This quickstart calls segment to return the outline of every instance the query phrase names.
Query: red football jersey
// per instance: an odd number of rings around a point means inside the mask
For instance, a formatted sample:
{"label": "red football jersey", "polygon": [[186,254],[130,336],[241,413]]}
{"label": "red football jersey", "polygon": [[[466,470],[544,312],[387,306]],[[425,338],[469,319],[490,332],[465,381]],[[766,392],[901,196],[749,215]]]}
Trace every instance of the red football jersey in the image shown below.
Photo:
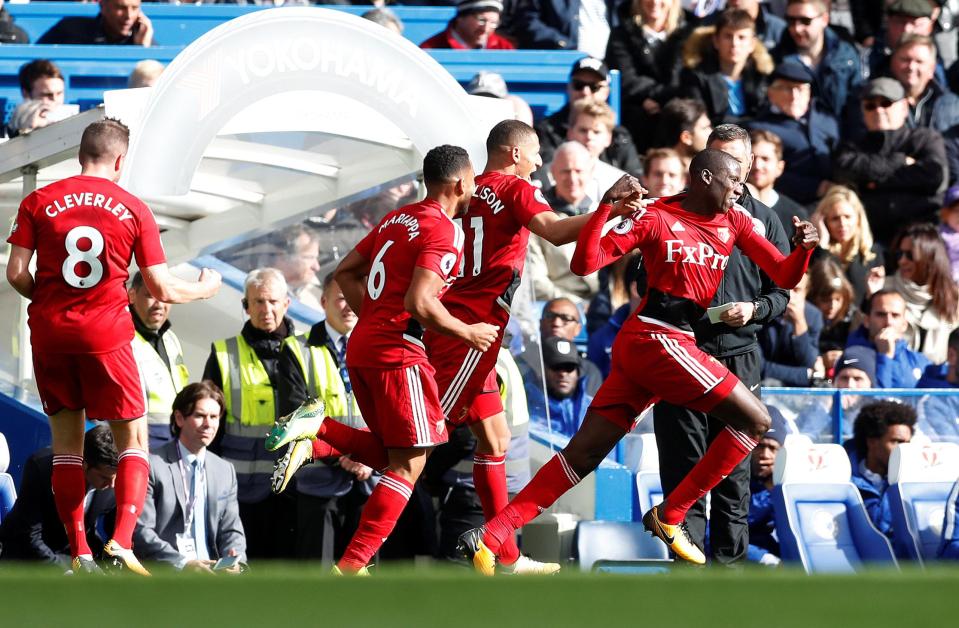
{"label": "red football jersey", "polygon": [[[767,240],[754,225],[752,216],[738,206],[728,212],[706,216],[684,210],[681,204],[685,196],[680,195],[657,200],[649,206],[625,217],[596,243],[596,231],[602,228],[610,206],[600,208],[581,233],[573,263],[574,268],[585,258],[589,261],[588,269],[611,261],[634,249],[641,250],[648,273],[648,287],[676,297],[687,299],[704,309],[708,307],[721,281],[733,247],[737,246],[779,284],[785,287],[795,286],[804,272],[811,252],[799,247],[787,258]],[[631,317],[626,326],[637,321],[636,317]]]}
{"label": "red football jersey", "polygon": [[434,272],[446,280],[445,290],[453,280],[462,255],[463,232],[444,212],[438,202],[428,199],[398,209],[386,215],[378,225],[356,245],[355,250],[371,263],[361,315],[348,345],[347,364],[353,367],[403,367],[427,360],[420,325],[404,308],[404,298],[409,289],[415,267],[421,267]]}
{"label": "red football jersey", "polygon": [[130,342],[135,335],[125,286],[132,256],[141,268],[166,262],[156,222],[151,211],[142,201],[107,179],[88,176],[75,176],[36,190],[21,202],[8,242],[37,252],[37,265],[34,290],[28,312],[34,350],[55,353],[100,353],[114,350]]}
{"label": "red football jersey", "polygon": [[520,177],[490,171],[476,177],[476,190],[466,213],[456,219],[463,229],[465,240],[462,267],[455,283],[444,298],[444,304],[456,311],[472,314],[476,320],[489,321],[487,314],[499,299],[506,310],[524,267],[530,233],[527,226],[536,215],[551,209],[540,189]]}

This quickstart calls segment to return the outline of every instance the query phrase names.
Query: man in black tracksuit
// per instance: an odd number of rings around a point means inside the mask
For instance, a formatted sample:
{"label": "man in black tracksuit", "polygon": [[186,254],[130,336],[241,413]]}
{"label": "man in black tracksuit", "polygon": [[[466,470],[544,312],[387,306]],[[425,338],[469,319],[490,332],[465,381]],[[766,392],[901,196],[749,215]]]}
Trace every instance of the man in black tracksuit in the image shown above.
{"label": "man in black tracksuit", "polygon": [[[736,306],[722,315],[729,322],[712,324],[705,315],[694,328],[698,346],[724,364],[758,397],[760,393],[760,354],[756,334],[762,325],[783,314],[788,302],[788,292],[777,286],[735,247],[711,306],[733,302]],[[664,495],[668,495],[702,457],[707,446],[726,424],[703,413],[658,401],[654,410],[654,426],[659,453],[661,481]],[[745,560],[748,545],[749,471],[751,462],[748,457],[711,491],[710,548],[714,560],[723,565]],[[746,189],[738,204],[753,216],[757,229],[763,229],[765,237],[785,255],[789,253],[789,245],[782,223],[771,209],[750,195]],[[737,125],[718,125],[708,139],[707,147],[726,151],[744,163],[742,175],[745,180],[752,158],[748,133]],[[704,549],[706,522],[704,497],[689,510],[686,520],[691,538]]]}

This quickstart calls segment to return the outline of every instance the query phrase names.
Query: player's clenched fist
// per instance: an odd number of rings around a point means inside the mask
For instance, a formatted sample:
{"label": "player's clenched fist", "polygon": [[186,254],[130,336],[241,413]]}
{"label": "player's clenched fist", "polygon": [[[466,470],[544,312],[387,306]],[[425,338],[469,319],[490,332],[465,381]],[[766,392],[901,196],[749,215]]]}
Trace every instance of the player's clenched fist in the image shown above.
{"label": "player's clenched fist", "polygon": [[609,188],[603,196],[602,203],[613,203],[636,193],[642,194],[646,192],[635,177],[631,175],[625,174]]}
{"label": "player's clenched fist", "polygon": [[795,231],[791,241],[795,247],[802,247],[808,250],[815,248],[819,242],[819,232],[813,224],[807,221],[803,221],[793,215],[793,222]]}
{"label": "player's clenched fist", "polygon": [[207,298],[211,297],[217,293],[222,283],[222,277],[217,271],[207,268],[203,268],[197,282],[206,288],[207,294],[202,298]]}
{"label": "player's clenched fist", "polygon": [[498,336],[499,327],[485,323],[479,323],[468,326],[468,335],[466,339],[467,343],[474,349],[484,352],[489,349]]}

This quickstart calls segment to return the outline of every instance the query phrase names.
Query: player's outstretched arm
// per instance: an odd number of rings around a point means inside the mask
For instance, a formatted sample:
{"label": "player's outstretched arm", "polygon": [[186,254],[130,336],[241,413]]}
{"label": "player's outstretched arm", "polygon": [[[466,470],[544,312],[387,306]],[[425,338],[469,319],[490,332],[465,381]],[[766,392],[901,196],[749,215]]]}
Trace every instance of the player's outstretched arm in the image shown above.
{"label": "player's outstretched arm", "polygon": [[34,251],[17,245],[10,245],[10,251],[6,271],[7,280],[16,291],[27,299],[31,299],[35,283],[32,275],[29,270],[30,261],[33,255]]}
{"label": "player's outstretched arm", "polygon": [[[543,212],[536,215],[528,225],[530,231],[556,246],[576,241],[578,236],[593,214],[588,214],[572,217],[562,217],[553,212]],[[601,201],[601,205],[613,205],[608,218],[615,218],[626,214],[638,208],[637,204],[642,195],[647,192],[632,175],[624,175],[607,191]]]}
{"label": "player's outstretched arm", "polygon": [[342,259],[334,272],[334,278],[341,290],[348,304],[355,314],[359,316],[364,298],[366,286],[366,278],[370,270],[370,261],[354,249]]}
{"label": "player's outstretched arm", "polygon": [[156,299],[168,303],[185,303],[211,297],[217,293],[222,281],[220,274],[212,269],[203,268],[196,282],[183,280],[170,273],[167,263],[160,263],[142,268],[141,273],[145,284],[150,292]]}
{"label": "player's outstretched arm", "polygon": [[806,271],[813,250],[819,245],[819,233],[815,226],[794,216],[793,220],[794,230],[792,241],[795,247],[789,256],[784,256],[774,245],[751,229],[745,230],[737,243],[746,255],[752,260],[781,288],[792,289],[797,285]]}
{"label": "player's outstretched arm", "polygon": [[499,327],[483,323],[469,325],[449,313],[438,297],[445,283],[444,279],[433,271],[417,266],[414,271],[411,283],[404,299],[404,308],[424,326],[436,332],[462,339],[473,348],[485,352],[497,338]]}

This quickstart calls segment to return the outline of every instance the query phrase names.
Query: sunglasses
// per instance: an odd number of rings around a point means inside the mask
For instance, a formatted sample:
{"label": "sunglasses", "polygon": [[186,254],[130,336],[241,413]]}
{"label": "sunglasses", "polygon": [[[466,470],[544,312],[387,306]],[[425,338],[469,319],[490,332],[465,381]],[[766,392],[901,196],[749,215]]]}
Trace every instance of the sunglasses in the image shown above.
{"label": "sunglasses", "polygon": [[891,107],[895,102],[883,98],[883,100],[879,100],[867,101],[863,102],[863,107],[865,111],[874,111],[881,108],[885,109]]}
{"label": "sunglasses", "polygon": [[808,26],[812,24],[812,22],[822,16],[822,14],[810,17],[800,16],[788,16],[788,15],[784,18],[788,25],[799,25]]}
{"label": "sunglasses", "polygon": [[557,365],[552,365],[548,367],[550,370],[568,373],[575,371],[579,367],[575,364],[561,364]]}
{"label": "sunglasses", "polygon": [[545,312],[543,315],[543,320],[548,321],[552,321],[556,319],[561,320],[565,324],[570,324],[580,321],[577,317],[557,312]]}
{"label": "sunglasses", "polygon": [[578,91],[588,90],[592,93],[596,93],[609,85],[604,81],[592,82],[574,79],[570,81],[573,90]]}
{"label": "sunglasses", "polygon": [[913,254],[911,250],[899,250],[895,252],[895,256],[897,260],[904,258],[909,261],[914,261]]}

